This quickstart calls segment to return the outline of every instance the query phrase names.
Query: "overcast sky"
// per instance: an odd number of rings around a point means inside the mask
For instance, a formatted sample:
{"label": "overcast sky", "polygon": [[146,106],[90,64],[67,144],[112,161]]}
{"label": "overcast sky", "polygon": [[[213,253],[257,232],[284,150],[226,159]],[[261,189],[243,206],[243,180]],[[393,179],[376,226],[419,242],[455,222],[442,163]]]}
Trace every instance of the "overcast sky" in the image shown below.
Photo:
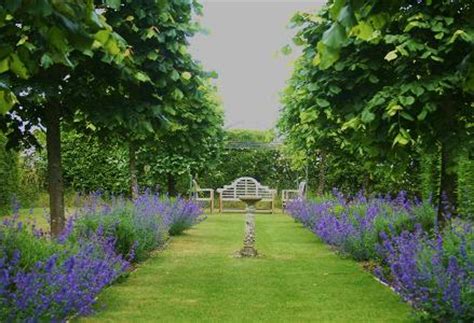
{"label": "overcast sky", "polygon": [[268,129],[273,127],[278,117],[279,106],[279,92],[283,89],[291,71],[290,63],[295,57],[288,57],[278,54],[281,48],[290,43],[294,32],[287,28],[288,23],[293,14],[299,11],[311,11],[320,7],[324,0],[289,1],[278,1],[262,0],[258,1],[240,0],[201,0],[204,6],[204,16],[197,18],[210,33],[196,35],[191,42],[191,50],[196,58],[201,61],[206,69],[216,71],[219,77],[216,83],[223,102],[226,115],[226,126],[231,128]]}

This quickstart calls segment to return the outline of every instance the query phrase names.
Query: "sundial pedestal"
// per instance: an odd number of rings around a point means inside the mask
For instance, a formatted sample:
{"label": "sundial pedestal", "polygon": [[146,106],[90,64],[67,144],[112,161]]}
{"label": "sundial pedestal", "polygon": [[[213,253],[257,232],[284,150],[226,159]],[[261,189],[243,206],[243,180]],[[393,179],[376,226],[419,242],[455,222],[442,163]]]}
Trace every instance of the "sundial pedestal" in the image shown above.
{"label": "sundial pedestal", "polygon": [[258,254],[255,248],[255,213],[256,209],[255,205],[262,199],[261,197],[251,196],[243,196],[239,199],[247,205],[246,212],[245,233],[244,242],[243,240],[244,247],[239,251],[240,256],[245,257],[256,257]]}

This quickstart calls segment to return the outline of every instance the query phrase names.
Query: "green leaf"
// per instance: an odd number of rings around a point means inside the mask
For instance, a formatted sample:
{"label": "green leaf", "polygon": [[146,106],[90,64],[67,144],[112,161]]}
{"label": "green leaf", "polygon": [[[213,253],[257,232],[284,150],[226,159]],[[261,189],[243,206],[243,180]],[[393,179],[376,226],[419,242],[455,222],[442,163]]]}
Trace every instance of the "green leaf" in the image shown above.
{"label": "green leaf", "polygon": [[401,113],[400,111],[400,116],[407,120],[411,121],[415,121],[415,120],[411,115],[404,111],[402,111]]}
{"label": "green leaf", "polygon": [[360,122],[359,118],[355,117],[354,117],[343,124],[341,128],[342,131],[352,128],[350,129],[357,129],[360,123]]}
{"label": "green leaf", "polygon": [[428,113],[429,112],[425,109],[422,110],[422,111],[417,117],[418,120],[421,121],[425,120],[426,117]]}
{"label": "green leaf", "polygon": [[388,116],[393,117],[399,111],[403,110],[403,107],[397,104],[395,104],[391,103],[387,108],[387,112]]}
{"label": "green leaf", "polygon": [[188,72],[183,72],[181,75],[182,79],[186,81],[188,81],[192,78],[192,74]]}
{"label": "green leaf", "polygon": [[340,13],[346,2],[345,0],[335,0],[332,4],[329,10],[329,12],[333,20],[336,20]]}
{"label": "green leaf", "polygon": [[403,134],[401,133],[399,133],[395,138],[392,146],[401,145],[401,146],[405,146],[409,143],[409,139],[405,138]]}
{"label": "green leaf", "polygon": [[361,115],[361,121],[366,124],[372,122],[375,118],[375,114],[368,110],[369,109],[364,109]]}
{"label": "green leaf", "polygon": [[95,40],[97,40],[101,45],[105,45],[109,38],[111,34],[111,31],[107,30],[102,30],[98,32],[94,35]]}
{"label": "green leaf", "polygon": [[400,96],[399,99],[400,103],[404,106],[408,106],[413,104],[415,102],[415,98],[411,96]]}
{"label": "green leaf", "polygon": [[290,55],[292,52],[292,47],[289,45],[284,46],[281,50],[282,54],[286,56]]}
{"label": "green leaf", "polygon": [[326,100],[321,98],[317,98],[316,101],[317,104],[321,107],[326,108],[324,107],[328,107],[330,106],[330,102]]}
{"label": "green leaf", "polygon": [[362,40],[366,41],[370,40],[373,36],[374,32],[374,30],[372,26],[365,22],[360,22],[360,23],[353,27],[351,31],[351,34],[356,35],[356,37]]}
{"label": "green leaf", "polygon": [[11,71],[21,78],[26,79],[30,76],[28,70],[17,54],[12,54],[11,57],[10,63],[10,67]]}
{"label": "green leaf", "polygon": [[18,103],[17,99],[13,93],[2,83],[0,83],[0,114],[4,114],[8,112],[16,103]]}
{"label": "green leaf", "polygon": [[453,34],[448,43],[449,44],[450,44],[456,41],[458,37],[461,37],[464,41],[468,42],[472,42],[473,40],[472,36],[464,31],[465,30],[456,30]]}
{"label": "green leaf", "polygon": [[178,89],[175,89],[172,93],[172,97],[176,100],[182,100],[184,97],[184,95],[182,91]]}
{"label": "green leaf", "polygon": [[317,47],[318,53],[313,60],[313,65],[318,66],[323,70],[328,68],[338,60],[340,55],[339,50],[326,46],[322,41],[318,42]]}
{"label": "green leaf", "polygon": [[341,88],[335,85],[331,85],[329,88],[331,92],[335,94],[339,94],[342,90]]}
{"label": "green leaf", "polygon": [[372,74],[369,76],[369,80],[370,82],[375,84],[379,82],[379,81],[378,77]]}
{"label": "green leaf", "polygon": [[300,122],[303,124],[311,123],[313,121],[317,119],[317,112],[314,110],[305,110],[300,113]]}
{"label": "green leaf", "polygon": [[143,82],[147,82],[151,80],[149,76],[146,74],[142,72],[136,72],[135,74],[135,78],[139,81]]}
{"label": "green leaf", "polygon": [[143,121],[142,126],[143,124],[143,126],[148,132],[153,133],[154,131],[153,127],[149,121]]}
{"label": "green leaf", "polygon": [[175,116],[177,114],[175,109],[171,106],[168,105],[164,107],[165,114],[166,113],[170,115]]}
{"label": "green leaf", "polygon": [[422,96],[425,91],[425,90],[422,86],[416,85],[411,88],[412,93],[413,93],[417,96]]}
{"label": "green leaf", "polygon": [[180,77],[180,74],[178,73],[179,72],[173,69],[173,71],[171,73],[170,77],[173,81],[177,81]]}
{"label": "green leaf", "polygon": [[50,43],[51,43],[53,47],[59,51],[59,52],[64,53],[68,51],[67,39],[68,39],[66,35],[62,30],[55,26],[51,28],[50,29],[48,35]]}
{"label": "green leaf", "polygon": [[147,54],[147,58],[150,60],[155,61],[157,60],[159,56],[157,52],[155,51],[151,51]]}
{"label": "green leaf", "polygon": [[340,23],[334,23],[331,28],[324,32],[322,39],[322,43],[329,47],[336,49],[341,48],[345,41],[346,41],[347,37],[346,33],[343,27]]}
{"label": "green leaf", "polygon": [[121,51],[120,47],[118,46],[118,42],[112,37],[110,37],[108,41],[106,43],[104,47],[110,55],[114,56],[119,54]]}
{"label": "green leaf", "polygon": [[338,20],[341,24],[343,26],[346,28],[352,28],[356,23],[357,22],[351,7],[350,5],[345,5],[341,10],[338,16]]}
{"label": "green leaf", "polygon": [[45,53],[41,58],[41,66],[46,69],[53,65],[54,63],[53,59],[49,55]]}
{"label": "green leaf", "polygon": [[9,58],[6,58],[0,61],[0,73],[3,73],[9,70]]}
{"label": "green leaf", "polygon": [[385,60],[390,61],[394,60],[398,57],[397,52],[397,50],[393,50],[386,54],[386,56],[384,58]]}
{"label": "green leaf", "polygon": [[110,7],[117,10],[119,9],[121,4],[121,0],[106,0],[106,4]]}

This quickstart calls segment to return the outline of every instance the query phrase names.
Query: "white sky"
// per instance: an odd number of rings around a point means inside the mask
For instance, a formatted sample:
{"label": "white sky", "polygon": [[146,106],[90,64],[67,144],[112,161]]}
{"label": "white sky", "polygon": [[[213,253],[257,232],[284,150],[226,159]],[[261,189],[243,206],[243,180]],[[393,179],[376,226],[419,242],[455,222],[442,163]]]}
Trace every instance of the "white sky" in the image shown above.
{"label": "white sky", "polygon": [[223,102],[226,115],[226,126],[230,128],[268,129],[274,126],[278,116],[279,106],[279,92],[282,91],[291,72],[291,63],[295,57],[286,57],[279,53],[281,48],[290,43],[294,32],[287,28],[290,18],[298,11],[308,11],[315,10],[321,6],[324,0],[277,1],[263,0],[258,1],[240,0],[201,0],[204,6],[204,16],[197,18],[205,29],[209,31],[208,35],[202,34],[196,35],[191,41],[191,51],[196,58],[201,61],[206,69],[215,71],[219,74],[219,78],[216,82]]}

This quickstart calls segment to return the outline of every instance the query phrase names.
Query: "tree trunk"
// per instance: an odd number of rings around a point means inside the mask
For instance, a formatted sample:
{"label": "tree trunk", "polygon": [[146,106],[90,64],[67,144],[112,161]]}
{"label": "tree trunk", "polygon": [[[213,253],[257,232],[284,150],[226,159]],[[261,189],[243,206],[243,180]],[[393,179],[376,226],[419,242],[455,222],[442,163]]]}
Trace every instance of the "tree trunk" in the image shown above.
{"label": "tree trunk", "polygon": [[132,198],[133,199],[137,199],[139,194],[138,189],[138,181],[137,177],[136,160],[136,148],[135,143],[131,142],[129,144],[129,161],[130,183],[130,190]]}
{"label": "tree trunk", "polygon": [[439,191],[438,210],[438,214],[437,216],[439,224],[445,221],[445,215],[454,215],[456,211],[457,203],[457,174],[455,168],[454,156],[452,151],[450,151],[448,146],[446,143],[442,143],[441,148],[441,160],[440,183]]}
{"label": "tree trunk", "polygon": [[48,187],[50,203],[50,227],[52,236],[57,237],[63,231],[65,224],[64,191],[64,187],[62,170],[61,151],[60,113],[60,106],[55,103],[47,106],[45,111],[45,123],[47,130],[46,134],[48,163]]}
{"label": "tree trunk", "polygon": [[317,195],[321,196],[322,195],[323,195],[325,190],[326,172],[326,153],[322,151],[320,153],[321,162],[320,160],[320,166],[318,180]]}
{"label": "tree trunk", "polygon": [[456,108],[453,104],[453,101],[449,96],[441,106],[442,120],[440,139],[441,143],[440,180],[439,192],[438,213],[438,222],[442,223],[445,219],[445,215],[455,215],[457,203],[457,180],[456,157],[456,148],[453,144],[453,133],[456,128]]}
{"label": "tree trunk", "polygon": [[168,173],[167,177],[167,181],[168,191],[169,196],[175,196],[177,195],[176,184],[176,180],[173,174],[169,173]]}

